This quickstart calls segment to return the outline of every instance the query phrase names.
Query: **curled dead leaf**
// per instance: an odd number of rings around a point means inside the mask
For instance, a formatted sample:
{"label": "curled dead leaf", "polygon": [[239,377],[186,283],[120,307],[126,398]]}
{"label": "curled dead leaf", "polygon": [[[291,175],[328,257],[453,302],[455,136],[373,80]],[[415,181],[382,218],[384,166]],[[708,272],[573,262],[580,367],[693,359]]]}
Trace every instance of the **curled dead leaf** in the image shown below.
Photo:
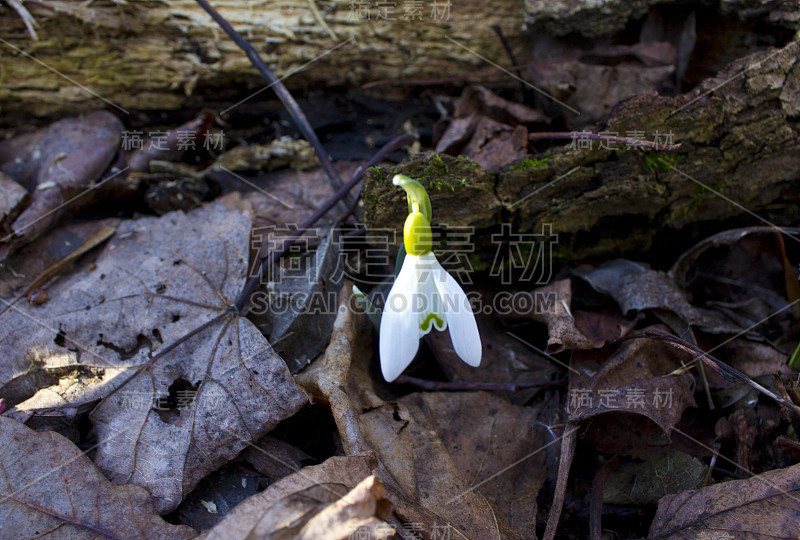
{"label": "curled dead leaf", "polygon": [[629,319],[616,312],[608,310],[585,311],[572,309],[572,284],[570,279],[561,279],[536,290],[537,294],[553,296],[554,300],[544,311],[531,313],[532,320],[546,323],[548,330],[548,341],[545,353],[556,354],[565,350],[580,350],[600,348],[608,341],[619,339],[631,331],[639,319]]}
{"label": "curled dead leaf", "polygon": [[367,456],[331,457],[322,464],[303,468],[270,486],[264,491],[249,498],[235,508],[217,525],[204,536],[205,540],[229,540],[259,538],[288,538],[310,540],[344,540],[355,534],[371,535],[366,538],[383,539],[390,538],[395,530],[384,521],[391,514],[391,506],[384,498],[380,482],[370,473],[375,461]]}

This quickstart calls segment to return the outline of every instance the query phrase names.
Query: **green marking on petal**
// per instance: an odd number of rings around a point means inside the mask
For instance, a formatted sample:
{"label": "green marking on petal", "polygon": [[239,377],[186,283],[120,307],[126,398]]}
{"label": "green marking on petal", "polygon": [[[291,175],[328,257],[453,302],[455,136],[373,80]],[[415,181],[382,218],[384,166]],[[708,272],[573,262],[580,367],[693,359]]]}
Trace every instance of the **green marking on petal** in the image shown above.
{"label": "green marking on petal", "polygon": [[445,323],[439,316],[432,312],[427,314],[427,315],[423,321],[419,326],[420,330],[424,332],[428,332],[431,328],[431,322],[433,321],[437,328],[443,328]]}

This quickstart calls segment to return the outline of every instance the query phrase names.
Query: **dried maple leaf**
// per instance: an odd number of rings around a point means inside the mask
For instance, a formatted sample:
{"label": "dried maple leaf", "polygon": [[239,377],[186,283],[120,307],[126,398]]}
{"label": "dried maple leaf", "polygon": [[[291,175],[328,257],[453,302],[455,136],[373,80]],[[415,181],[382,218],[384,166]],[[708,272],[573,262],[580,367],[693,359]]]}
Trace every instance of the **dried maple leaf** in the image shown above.
{"label": "dried maple leaf", "polygon": [[51,537],[84,539],[109,538],[192,538],[196,534],[190,527],[170,525],[157,516],[147,492],[139,486],[114,486],[97,471],[89,459],[76,446],[60,435],[52,432],[38,433],[13,420],[0,417],[0,510],[3,516],[2,537],[9,538]]}
{"label": "dried maple leaf", "polygon": [[[285,364],[253,324],[230,308],[246,279],[250,215],[215,203],[187,214],[176,212],[160,217],[124,222],[93,262],[87,260],[49,289],[50,300],[42,306],[19,303],[0,316],[0,352],[6,360],[0,367],[0,394],[16,406],[5,414],[24,420],[35,414],[68,416],[101,400],[91,415],[98,441],[95,463],[116,483],[135,483],[148,488],[160,513],[174,509],[202,477],[237,455],[250,442],[256,440],[306,403],[306,395],[296,386]],[[62,374],[58,386],[45,387],[28,399],[21,389],[29,388],[41,372]]]}

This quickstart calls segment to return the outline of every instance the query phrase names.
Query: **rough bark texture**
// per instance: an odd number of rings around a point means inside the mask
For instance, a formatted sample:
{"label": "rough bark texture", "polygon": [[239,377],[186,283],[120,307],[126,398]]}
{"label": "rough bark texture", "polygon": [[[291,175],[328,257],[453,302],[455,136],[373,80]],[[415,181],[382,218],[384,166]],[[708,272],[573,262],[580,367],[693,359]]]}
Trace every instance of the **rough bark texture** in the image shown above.
{"label": "rough bark texture", "polygon": [[[620,31],[658,4],[681,4],[654,0],[422,0],[414,12],[412,0],[389,0],[381,2],[374,0],[221,0],[213,4],[232,25],[249,40],[279,76],[289,76],[285,83],[294,90],[340,85],[350,87],[377,80],[441,78],[480,73],[493,78],[493,86],[515,86],[517,82],[492,68],[474,53],[506,67],[511,63],[491,25],[499,25],[521,62],[558,56],[576,44],[568,36],[606,37]],[[0,124],[10,124],[31,114],[39,116],[80,112],[104,106],[118,111],[170,110],[235,103],[265,85],[244,55],[193,0],[149,1],[28,0],[24,5],[36,22],[37,41],[33,41],[23,19],[5,3],[0,3]],[[730,16],[797,30],[800,16],[795,0],[710,0],[697,4],[717,13],[704,21],[706,34],[720,17]],[[565,100],[563,87],[571,85],[571,74],[554,73],[535,84]],[[609,66],[597,66],[599,77],[621,77],[620,86],[630,85],[622,75],[608,75]],[[731,29],[727,27],[718,42],[730,37]],[[30,59],[30,54],[50,68]]]}
{"label": "rough bark texture", "polygon": [[[0,41],[0,109],[5,114],[21,108],[38,115],[61,111],[85,110],[103,105],[99,99],[14,49],[21,49],[126,110],[143,109],[175,109],[187,104],[187,96],[196,92],[234,103],[264,85],[245,55],[193,0],[173,0],[166,2],[135,0],[124,3],[101,0],[88,4],[74,0],[32,0],[24,4],[38,22],[38,41],[32,41],[21,18],[1,3]],[[433,1],[422,2],[418,12],[409,11],[409,0],[383,3],[390,8],[383,14],[395,20],[374,20],[379,13],[376,2],[349,0],[261,0],[251,1],[231,0],[212,2],[218,10],[253,45],[279,77],[293,74],[284,82],[291,88],[359,85],[373,80],[450,76],[489,66],[469,51],[452,43],[446,36],[505,66],[509,62],[491,25],[498,24],[512,41],[519,41],[526,11],[519,0],[476,1],[472,0],[437,0],[439,6],[450,5],[448,14],[441,6],[434,14]],[[301,68],[338,44],[342,45],[306,68]],[[368,8],[368,15],[358,12],[362,5]]]}
{"label": "rough bark texture", "polygon": [[559,234],[559,249],[562,260],[650,250],[663,241],[674,245],[730,224],[763,225],[753,214],[782,225],[800,220],[800,141],[797,122],[800,117],[800,65],[797,41],[787,46],[740,59],[687,95],[672,98],[654,95],[637,97],[620,104],[600,129],[624,135],[637,130],[651,141],[656,133],[669,134],[685,148],[677,154],[645,152],[617,144],[618,151],[602,147],[594,140],[591,150],[564,147],[534,160],[526,160],[490,174],[463,158],[424,156],[398,166],[396,171],[370,170],[366,183],[364,217],[369,227],[400,228],[405,210],[400,191],[391,185],[390,173],[398,172],[423,179],[432,196],[435,223],[475,227],[480,232],[501,221],[512,221],[523,231],[539,232],[543,224],[552,224],[553,233]]}

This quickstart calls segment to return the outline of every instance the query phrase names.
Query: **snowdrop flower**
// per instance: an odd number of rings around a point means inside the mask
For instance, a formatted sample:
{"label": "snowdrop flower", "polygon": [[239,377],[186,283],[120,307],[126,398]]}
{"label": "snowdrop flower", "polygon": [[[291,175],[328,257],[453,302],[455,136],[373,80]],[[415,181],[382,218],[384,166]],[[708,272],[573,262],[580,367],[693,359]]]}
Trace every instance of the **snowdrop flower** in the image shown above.
{"label": "snowdrop flower", "polygon": [[431,208],[429,199],[424,189],[418,182],[401,175],[396,175],[392,182],[406,190],[409,203],[409,213],[404,226],[404,246],[406,254],[402,266],[388,297],[382,315],[379,334],[381,367],[384,378],[389,382],[397,378],[410,364],[418,351],[419,340],[435,326],[437,330],[442,331],[449,327],[453,347],[460,358],[468,364],[476,367],[480,364],[482,347],[475,318],[467,296],[455,279],[446,272],[431,251],[432,239],[430,224]]}

